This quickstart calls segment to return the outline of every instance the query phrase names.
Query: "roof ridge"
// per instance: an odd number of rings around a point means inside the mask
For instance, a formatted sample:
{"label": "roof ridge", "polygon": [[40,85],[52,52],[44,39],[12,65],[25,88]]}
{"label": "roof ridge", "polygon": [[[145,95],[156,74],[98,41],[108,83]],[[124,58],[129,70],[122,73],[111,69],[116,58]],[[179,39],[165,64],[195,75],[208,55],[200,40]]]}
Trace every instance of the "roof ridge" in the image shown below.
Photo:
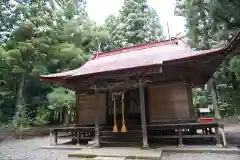
{"label": "roof ridge", "polygon": [[111,51],[103,52],[99,51],[95,52],[93,58],[92,56],[92,60],[98,58],[102,57],[109,56],[121,53],[130,51],[134,51],[148,48],[152,47],[156,47],[160,45],[164,46],[167,45],[173,44],[176,43],[177,40],[179,40],[179,38],[174,37],[172,38],[167,40],[157,41],[149,43],[146,43],[135,45],[122,48],[113,50]]}

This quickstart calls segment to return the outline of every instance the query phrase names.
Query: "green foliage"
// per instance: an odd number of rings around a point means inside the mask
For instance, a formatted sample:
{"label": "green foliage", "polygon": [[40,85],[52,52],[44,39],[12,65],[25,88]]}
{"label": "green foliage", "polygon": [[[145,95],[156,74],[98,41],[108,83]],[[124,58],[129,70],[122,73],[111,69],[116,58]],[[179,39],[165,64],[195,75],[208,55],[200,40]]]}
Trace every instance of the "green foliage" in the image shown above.
{"label": "green foliage", "polygon": [[193,94],[192,92],[193,96],[193,105],[198,108],[205,108],[209,106],[207,106],[208,104],[208,100],[206,95],[206,91],[204,91],[204,90],[200,88],[195,88],[197,89],[193,89]]}
{"label": "green foliage", "polygon": [[[32,123],[48,123],[51,112],[48,108],[45,115],[42,114],[43,106],[48,105],[46,94],[52,90],[48,85],[39,82],[38,77],[41,74],[47,74],[53,72],[58,72],[75,68],[79,66],[85,62],[89,56],[85,49],[81,44],[75,43],[79,40],[73,38],[71,35],[77,33],[77,30],[73,30],[70,28],[77,28],[78,24],[72,21],[76,19],[66,19],[65,12],[72,13],[72,17],[77,17],[73,15],[79,14],[79,12],[66,11],[66,9],[59,11],[49,7],[44,0],[38,1],[23,1],[20,3],[14,5],[13,9],[9,9],[8,1],[4,1],[1,12],[1,19],[5,20],[6,24],[2,24],[0,32],[5,35],[2,40],[5,43],[2,43],[3,48],[0,48],[0,75],[1,79],[0,88],[0,109],[4,116],[0,118],[3,121],[7,123],[9,119],[12,120],[13,126],[19,128],[20,126],[24,128]],[[9,16],[19,18],[8,25],[10,22],[8,18]],[[36,120],[33,122],[32,119]]]}
{"label": "green foliage", "polygon": [[115,48],[114,49],[138,44],[151,42],[156,41],[157,41],[163,38],[162,35],[162,31],[156,11],[148,5],[146,0],[125,0],[123,6],[119,12],[119,16],[116,17],[112,15],[108,17],[106,21],[106,25],[109,31],[112,41],[112,48]]}
{"label": "green foliage", "polygon": [[1,0],[0,3],[0,41],[1,45],[7,40],[9,39],[11,33],[16,25],[16,24],[20,18],[21,17],[17,14],[14,14],[13,11],[15,11],[14,6],[9,0]]}
{"label": "green foliage", "polygon": [[189,43],[193,48],[200,49],[206,49],[218,47],[226,43],[232,35],[240,25],[240,21],[239,17],[240,7],[237,0],[214,0],[210,1],[206,0],[176,0],[176,14],[186,17],[186,21],[187,35]]}
{"label": "green foliage", "polygon": [[[188,43],[195,49],[199,50],[203,49],[207,49],[219,47],[226,43],[232,36],[236,29],[240,27],[240,16],[239,18],[240,8],[239,1],[235,0],[210,0],[212,1],[204,0],[177,0],[175,14],[183,16],[186,18],[186,22],[187,35]],[[240,102],[239,98],[240,92],[239,86],[240,82],[240,78],[239,74],[240,70],[240,56],[235,56],[221,66],[217,72],[214,80],[217,86],[218,100],[219,105],[220,109],[224,109],[227,111],[227,115],[239,114],[240,106]],[[199,103],[205,101],[201,94],[198,93],[198,95],[195,95],[195,100]],[[210,93],[207,92],[205,96],[211,98]]]}
{"label": "green foliage", "polygon": [[22,132],[30,126],[31,121],[28,117],[26,111],[26,106],[22,105],[17,105],[19,106],[16,106],[18,110],[17,111],[12,121],[12,126],[16,133],[18,133],[20,136],[20,138],[21,140]]}
{"label": "green foliage", "polygon": [[2,114],[1,115],[0,121],[3,123],[8,123],[9,117],[12,117],[15,109],[14,104],[16,102],[14,102],[16,94],[15,83],[15,78],[12,74],[11,76],[11,69],[7,64],[4,58],[5,56],[5,52],[1,47],[0,49],[0,109]]}
{"label": "green foliage", "polygon": [[[62,124],[64,119],[65,123],[68,123],[70,119],[69,118],[70,114],[71,116],[73,111],[74,112],[75,105],[74,105],[76,100],[75,99],[75,93],[72,91],[62,88],[54,88],[52,92],[47,95],[48,100],[49,104],[48,108],[54,112],[55,114],[60,115],[59,120],[60,124],[61,122]],[[75,117],[70,117],[73,118]]]}
{"label": "green foliage", "polygon": [[68,89],[60,88],[56,88],[52,91],[54,92],[49,93],[47,96],[49,103],[49,109],[56,110],[57,110],[64,107],[74,107],[75,101],[75,93],[72,91],[66,90]]}
{"label": "green foliage", "polygon": [[219,76],[216,80],[217,84],[217,88],[219,92],[219,98],[220,102],[225,109],[232,113],[236,113],[239,114],[240,112],[240,106],[239,108],[240,102],[240,95],[239,97],[240,91],[240,57],[238,56],[236,56],[231,59],[230,60],[226,66],[222,69]]}
{"label": "green foliage", "polygon": [[36,117],[34,121],[33,120],[33,125],[40,126],[40,125],[44,125],[50,123],[51,117],[51,113],[48,108],[41,106],[42,107],[38,107]]}

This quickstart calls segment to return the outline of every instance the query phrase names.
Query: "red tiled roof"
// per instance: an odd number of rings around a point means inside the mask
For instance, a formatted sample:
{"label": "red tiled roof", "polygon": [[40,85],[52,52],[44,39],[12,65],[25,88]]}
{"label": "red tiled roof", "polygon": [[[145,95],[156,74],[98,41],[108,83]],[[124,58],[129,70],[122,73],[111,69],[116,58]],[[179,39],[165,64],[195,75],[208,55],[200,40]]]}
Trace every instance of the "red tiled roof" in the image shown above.
{"label": "red tiled roof", "polygon": [[93,55],[92,59],[78,69],[60,73],[43,76],[40,78],[49,78],[72,77],[92,74],[127,69],[141,67],[155,65],[160,65],[168,61],[187,58],[188,57],[193,57],[205,54],[209,54],[214,53],[222,49],[209,50],[199,51],[193,51],[187,45],[176,43],[179,41],[175,39],[173,40],[147,44],[124,48],[118,50],[107,52],[99,52]]}
{"label": "red tiled roof", "polygon": [[158,42],[154,42],[145,44],[141,44],[133,46],[122,48],[115,50],[114,50],[107,52],[96,52],[97,57],[108,56],[118,54],[123,52],[127,52],[140,50],[154,47],[167,45],[174,44],[178,43],[178,39],[176,38],[172,38],[170,42],[170,40],[166,40]]}

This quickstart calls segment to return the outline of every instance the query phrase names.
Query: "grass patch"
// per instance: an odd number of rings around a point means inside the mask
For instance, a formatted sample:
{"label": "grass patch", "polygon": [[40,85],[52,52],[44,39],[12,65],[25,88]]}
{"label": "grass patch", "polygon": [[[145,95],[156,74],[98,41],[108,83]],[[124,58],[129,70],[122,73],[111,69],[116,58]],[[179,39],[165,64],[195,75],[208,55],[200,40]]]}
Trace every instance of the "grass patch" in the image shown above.
{"label": "grass patch", "polygon": [[96,158],[97,156],[96,155],[84,154],[68,154],[68,157],[77,158]]}

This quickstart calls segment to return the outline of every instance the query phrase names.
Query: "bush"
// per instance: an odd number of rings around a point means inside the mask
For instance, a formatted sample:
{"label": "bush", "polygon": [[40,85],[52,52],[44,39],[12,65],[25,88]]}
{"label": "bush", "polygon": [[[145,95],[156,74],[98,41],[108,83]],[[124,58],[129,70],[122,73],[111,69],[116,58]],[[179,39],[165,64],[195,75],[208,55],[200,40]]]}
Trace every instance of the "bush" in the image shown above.
{"label": "bush", "polygon": [[37,114],[35,120],[33,121],[33,125],[37,125],[36,126],[49,124],[50,122],[51,111],[45,107],[38,107],[37,112]]}

